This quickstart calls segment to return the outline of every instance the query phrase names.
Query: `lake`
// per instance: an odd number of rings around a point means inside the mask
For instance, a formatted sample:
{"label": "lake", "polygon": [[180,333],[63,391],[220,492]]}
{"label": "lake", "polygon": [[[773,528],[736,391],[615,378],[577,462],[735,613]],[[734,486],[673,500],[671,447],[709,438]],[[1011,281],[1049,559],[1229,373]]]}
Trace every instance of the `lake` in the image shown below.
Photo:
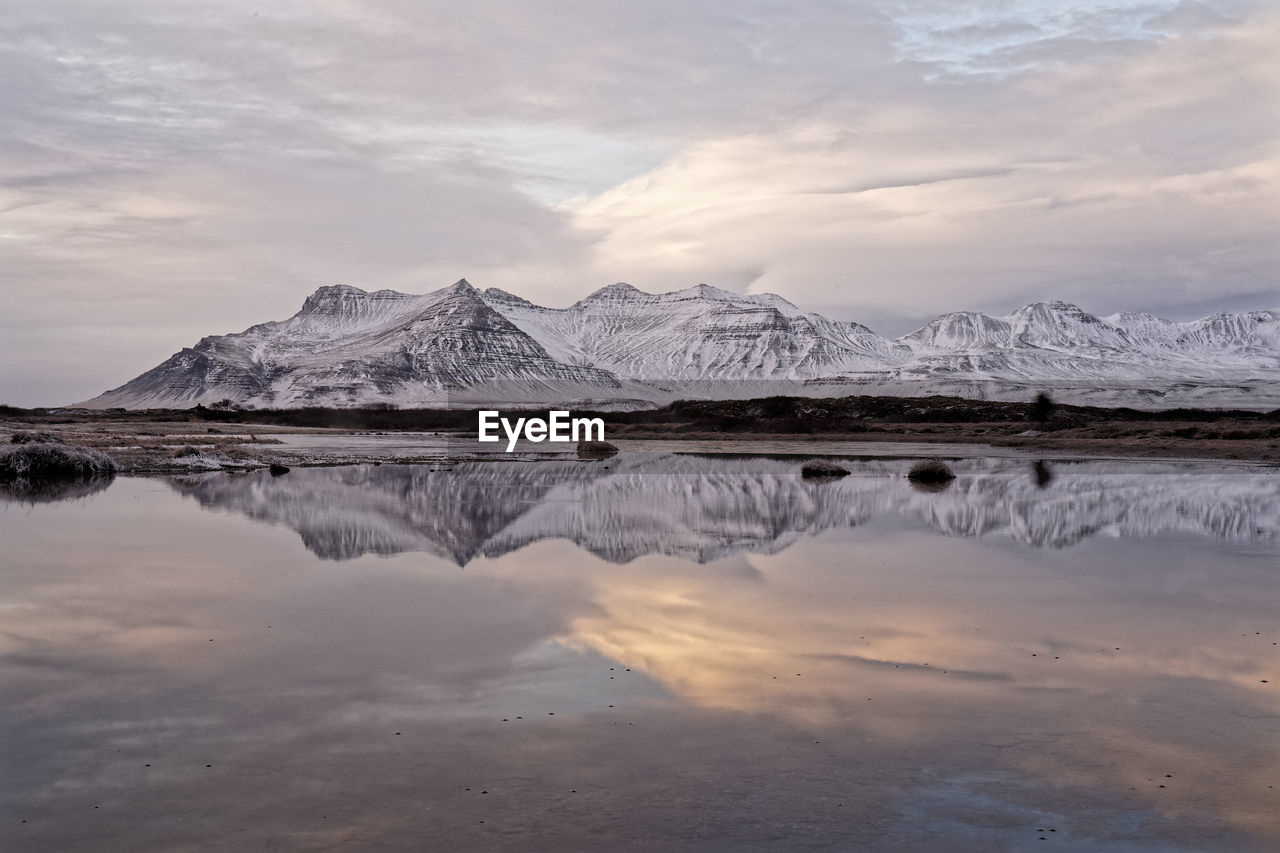
{"label": "lake", "polygon": [[904,479],[910,459],[853,459],[843,480],[802,480],[796,458],[635,451],[601,461],[511,459],[428,465],[364,465],[117,481],[0,503],[3,708],[0,849],[16,851],[445,850],[933,850],[1262,851],[1280,846],[1280,470],[1246,465],[968,458],[952,462],[958,478],[942,491],[919,491]]}

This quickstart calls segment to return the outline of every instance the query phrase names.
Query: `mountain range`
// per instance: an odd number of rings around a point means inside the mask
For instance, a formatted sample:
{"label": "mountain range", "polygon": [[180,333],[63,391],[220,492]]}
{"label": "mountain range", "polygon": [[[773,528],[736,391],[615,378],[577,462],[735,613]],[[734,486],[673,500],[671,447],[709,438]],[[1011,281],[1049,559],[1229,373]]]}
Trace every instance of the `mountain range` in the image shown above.
{"label": "mountain range", "polygon": [[239,333],[204,338],[151,370],[81,405],[103,408],[187,407],[227,400],[246,407],[511,405],[625,408],[661,405],[679,398],[729,399],[780,394],[823,396],[868,393],[920,396],[940,393],[984,399],[1018,399],[1045,389],[1064,401],[1137,406],[1214,405],[1268,409],[1280,406],[1280,311],[1254,311],[1176,322],[1137,312],[1098,317],[1066,302],[1035,302],[1002,317],[964,311],[946,314],[896,340],[883,338],[865,326],[803,311],[779,296],[738,294],[705,285],[654,295],[622,283],[607,286],[566,308],[545,308],[497,288],[478,290],[464,280],[423,296],[340,285],[320,287],[289,320],[259,324]]}

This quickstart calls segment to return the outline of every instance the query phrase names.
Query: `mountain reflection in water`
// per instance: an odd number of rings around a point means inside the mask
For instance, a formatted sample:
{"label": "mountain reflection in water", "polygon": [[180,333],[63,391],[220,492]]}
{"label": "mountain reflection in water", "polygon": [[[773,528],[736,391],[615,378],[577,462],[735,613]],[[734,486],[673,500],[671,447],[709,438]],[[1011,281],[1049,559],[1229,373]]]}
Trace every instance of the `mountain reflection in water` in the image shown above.
{"label": "mountain reflection in water", "polygon": [[[944,493],[920,494],[904,480],[912,460],[844,461],[852,476],[822,483],[801,480],[799,460],[624,454],[609,462],[479,462],[452,466],[297,469],[275,480],[266,472],[171,481],[123,477],[101,492],[55,503],[0,503],[0,570],[6,598],[0,650],[1,813],[0,850],[380,850],[945,851],[988,853],[1054,848],[1099,853],[1270,853],[1280,848],[1280,546],[1276,472],[1248,466],[1103,462],[1053,465],[1047,483],[1026,459],[952,462],[958,477]],[[322,560],[406,551],[388,559]]]}
{"label": "mountain reflection in water", "polygon": [[326,559],[347,559],[370,553],[428,552],[464,565],[479,556],[498,557],[540,540],[565,539],[610,562],[624,563],[650,553],[706,562],[739,553],[775,554],[802,538],[892,515],[946,536],[974,537],[999,534],[1033,547],[1064,548],[1093,536],[1142,537],[1179,531],[1238,540],[1272,540],[1280,533],[1280,478],[1273,469],[1164,463],[1098,461],[1048,464],[1008,459],[962,460],[952,464],[958,478],[939,494],[913,490],[903,476],[911,463],[884,459],[848,462],[852,476],[818,483],[801,479],[797,460],[657,454],[625,454],[606,463],[571,461],[464,462],[450,466],[358,466],[298,469],[279,479],[262,473],[177,478],[172,485],[204,506],[241,512],[251,518],[296,529],[311,552]]}

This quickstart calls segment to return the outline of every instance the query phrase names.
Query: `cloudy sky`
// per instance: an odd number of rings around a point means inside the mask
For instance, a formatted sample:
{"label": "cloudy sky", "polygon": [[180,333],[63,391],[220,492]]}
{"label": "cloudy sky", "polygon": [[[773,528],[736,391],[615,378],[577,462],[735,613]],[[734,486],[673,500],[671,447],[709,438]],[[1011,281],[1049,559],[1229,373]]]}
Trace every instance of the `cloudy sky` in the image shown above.
{"label": "cloudy sky", "polygon": [[426,293],[459,279],[507,289],[544,304],[565,305],[614,280],[661,292],[704,281],[729,290],[780,293],[800,305],[897,335],[948,309],[1009,310],[1034,299],[1066,298],[1100,314],[1136,308],[1183,320],[1219,310],[1280,306],[1280,0],[1061,0],[528,0],[524,2],[365,0],[8,0],[0,29],[0,402],[29,405],[71,403],[120,384],[201,337],[291,315],[317,285],[339,283]]}

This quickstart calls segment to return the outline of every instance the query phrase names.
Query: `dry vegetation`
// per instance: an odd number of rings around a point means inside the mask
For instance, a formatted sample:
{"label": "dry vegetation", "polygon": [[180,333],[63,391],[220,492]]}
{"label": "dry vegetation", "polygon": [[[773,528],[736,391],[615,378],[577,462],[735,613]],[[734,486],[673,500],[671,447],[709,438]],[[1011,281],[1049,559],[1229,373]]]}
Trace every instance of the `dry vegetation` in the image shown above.
{"label": "dry vegetation", "polygon": [[[1094,456],[1220,458],[1280,463],[1280,411],[1171,410],[1162,412],[1059,405],[1046,412],[1033,404],[978,401],[945,397],[911,398],[857,396],[827,399],[779,397],[734,401],[683,401],[656,410],[576,414],[603,417],[609,439],[795,439],[975,443]],[[238,411],[227,409],[144,411],[23,410],[0,406],[0,442],[17,432],[38,432],[109,453],[125,473],[157,473],[219,468],[258,468],[273,464],[312,464],[273,449],[276,434],[297,432],[416,431],[474,434],[477,414],[467,410],[313,409]]]}
{"label": "dry vegetation", "polygon": [[100,450],[67,444],[50,433],[16,432],[10,436],[8,445],[0,446],[0,500],[37,503],[87,495],[106,487],[116,472],[114,460]]}
{"label": "dry vegetation", "polygon": [[859,441],[961,442],[1106,456],[1214,458],[1280,462],[1280,411],[1265,412],[1185,409],[1158,411],[1058,405],[1039,422],[1033,416],[1044,414],[1028,404],[981,401],[944,397],[914,398],[858,397],[822,399],[780,397],[754,400],[683,402],[652,412],[605,415],[610,438],[812,438]]}
{"label": "dry vegetation", "polygon": [[65,444],[53,436],[19,432],[11,437],[9,445],[0,447],[0,481],[28,481],[34,483],[112,477],[117,469],[114,461],[102,451],[87,447]]}
{"label": "dry vegetation", "polygon": [[109,457],[121,473],[168,473],[217,468],[257,468],[270,463],[262,458],[277,441],[269,436],[271,429],[246,431],[226,430],[187,420],[156,419],[153,413],[139,412],[128,418],[101,418],[90,415],[68,415],[53,409],[52,413],[36,411],[16,416],[0,411],[0,440],[15,448],[36,447],[29,437],[35,436],[44,442],[59,442]]}

